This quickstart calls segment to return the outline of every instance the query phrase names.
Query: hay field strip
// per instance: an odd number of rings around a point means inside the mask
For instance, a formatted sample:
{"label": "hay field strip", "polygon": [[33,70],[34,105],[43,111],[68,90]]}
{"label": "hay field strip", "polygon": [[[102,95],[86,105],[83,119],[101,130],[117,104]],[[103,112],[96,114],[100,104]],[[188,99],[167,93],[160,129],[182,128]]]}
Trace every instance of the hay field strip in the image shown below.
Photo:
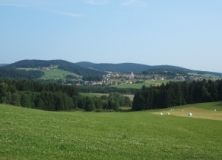
{"label": "hay field strip", "polygon": [[[162,110],[158,110],[158,112],[156,111],[152,113],[156,114],[160,114],[159,115],[162,113],[163,115],[178,116],[192,118],[208,119],[213,120],[217,120],[222,121],[222,103],[220,102],[215,102],[211,103],[206,103],[190,105],[180,106],[179,108],[177,107],[174,108],[174,107]],[[192,116],[188,116],[189,113],[192,113]]]}

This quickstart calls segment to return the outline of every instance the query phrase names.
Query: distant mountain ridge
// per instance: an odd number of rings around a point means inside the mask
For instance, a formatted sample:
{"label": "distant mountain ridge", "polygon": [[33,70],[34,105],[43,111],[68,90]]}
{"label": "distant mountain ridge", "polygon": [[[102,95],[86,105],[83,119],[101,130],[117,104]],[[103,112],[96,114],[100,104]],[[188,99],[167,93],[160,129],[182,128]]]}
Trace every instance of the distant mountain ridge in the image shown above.
{"label": "distant mountain ridge", "polygon": [[8,65],[9,64],[0,64],[0,67]]}
{"label": "distant mountain ridge", "polygon": [[[130,72],[141,73],[148,71],[157,71],[155,70],[164,71],[172,71],[177,73],[182,72],[190,73],[211,74],[217,75],[222,77],[222,73],[211,72],[207,71],[202,71],[192,70],[185,68],[176,66],[168,65],[158,65],[154,66],[142,64],[132,63],[121,63],[117,64],[107,63],[98,63],[86,62],[86,61],[74,63],[63,60],[22,60],[11,64],[4,65],[0,67],[0,77],[5,77],[4,75],[10,76],[10,72],[11,70],[14,75],[23,75],[23,77],[26,75],[30,74],[34,75],[31,77],[35,77],[43,75],[42,74],[40,70],[36,71],[32,70],[30,71],[18,71],[17,68],[35,68],[44,67],[57,66],[57,68],[66,71],[74,73],[81,76],[98,75],[102,75],[106,74],[106,71],[122,73]],[[15,73],[19,72],[19,74]]]}
{"label": "distant mountain ridge", "polygon": [[117,64],[107,63],[101,63],[83,62],[77,62],[76,64],[83,67],[97,69],[97,70],[106,71],[123,73],[130,72],[136,72],[140,73],[146,71],[154,71],[158,70],[176,72],[181,72],[207,74],[213,74],[218,76],[222,76],[222,73],[206,71],[203,71],[193,70],[181,67],[169,65],[154,65],[154,66],[142,64],[132,63],[121,63]]}
{"label": "distant mountain ridge", "polygon": [[180,67],[168,65],[158,65],[154,66],[141,64],[133,63],[121,63],[117,64],[105,63],[100,63],[82,62],[77,62],[76,64],[83,67],[92,68],[97,69],[103,71],[120,72],[142,72],[148,70],[152,70],[161,69],[175,71],[192,71],[192,70]]}

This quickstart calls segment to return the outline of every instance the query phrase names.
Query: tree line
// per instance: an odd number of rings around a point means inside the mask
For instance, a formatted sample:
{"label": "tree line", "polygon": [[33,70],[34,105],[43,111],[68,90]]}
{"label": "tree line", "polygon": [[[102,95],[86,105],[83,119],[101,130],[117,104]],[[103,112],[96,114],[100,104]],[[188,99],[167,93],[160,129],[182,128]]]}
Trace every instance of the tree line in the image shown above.
{"label": "tree line", "polygon": [[136,93],[138,89],[132,88],[119,88],[107,86],[102,86],[98,85],[92,86],[79,85],[81,86],[77,86],[77,88],[79,92],[88,93],[92,92],[95,93],[106,93],[117,92],[123,94],[134,94]]}
{"label": "tree line", "polygon": [[22,70],[10,69],[6,69],[2,67],[0,69],[0,79],[26,79],[28,80],[37,79],[43,76],[44,74],[44,72],[36,70],[28,70],[30,71]]}
{"label": "tree line", "polygon": [[153,69],[155,70],[151,70],[143,71],[142,74],[147,75],[152,75],[156,74],[164,76],[168,76],[173,77],[177,76],[179,74],[184,76],[188,75],[188,72],[184,71],[180,70],[182,71],[167,71],[163,69]]}
{"label": "tree line", "polygon": [[103,76],[101,75],[86,75],[82,77],[82,80],[85,81],[102,81],[103,80]]}
{"label": "tree line", "polygon": [[192,81],[191,83],[185,82],[170,82],[166,84],[163,84],[159,86],[152,86],[148,88],[144,86],[139,90],[135,93],[133,103],[132,110],[145,110],[152,109],[167,108],[169,107],[181,105],[195,103],[207,102],[222,101],[222,80],[218,80],[214,81],[210,80],[203,80],[201,81]]}
{"label": "tree line", "polygon": [[40,109],[45,110],[51,111],[74,110],[98,111],[110,110],[119,111],[120,106],[131,106],[132,102],[130,101],[129,97],[126,97],[119,93],[115,92],[109,94],[109,96],[94,97],[82,96],[78,91],[76,87],[74,86],[63,85],[55,83],[41,83],[37,81],[17,80],[0,80],[0,103],[9,104],[30,108]]}

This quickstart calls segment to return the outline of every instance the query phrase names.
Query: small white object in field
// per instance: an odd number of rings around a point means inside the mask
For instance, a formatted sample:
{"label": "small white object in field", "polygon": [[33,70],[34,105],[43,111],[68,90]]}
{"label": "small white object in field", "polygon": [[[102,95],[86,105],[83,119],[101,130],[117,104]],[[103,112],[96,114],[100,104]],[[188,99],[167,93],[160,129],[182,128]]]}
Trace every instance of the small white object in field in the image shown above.
{"label": "small white object in field", "polygon": [[188,116],[192,116],[192,115],[191,111],[189,114],[188,112]]}
{"label": "small white object in field", "polygon": [[169,115],[170,115],[169,111],[168,114]]}
{"label": "small white object in field", "polygon": [[160,111],[160,115],[163,115],[162,111],[161,113]]}
{"label": "small white object in field", "polygon": [[183,109],[182,112],[184,111]]}
{"label": "small white object in field", "polygon": [[216,109],[213,110],[216,112]]}

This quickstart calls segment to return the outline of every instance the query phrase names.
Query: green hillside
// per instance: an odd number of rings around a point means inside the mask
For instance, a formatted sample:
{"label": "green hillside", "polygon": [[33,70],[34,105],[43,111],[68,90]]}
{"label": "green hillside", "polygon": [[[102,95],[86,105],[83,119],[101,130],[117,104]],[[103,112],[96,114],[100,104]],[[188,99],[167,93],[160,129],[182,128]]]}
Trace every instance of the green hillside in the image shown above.
{"label": "green hillside", "polygon": [[[76,74],[71,72],[66,71],[59,69],[55,69],[51,70],[42,70],[40,71],[44,72],[43,76],[39,78],[42,79],[46,80],[49,79],[58,80],[60,79],[65,80],[67,75],[71,75],[78,78],[79,77],[81,78],[82,76]],[[34,72],[35,70],[39,71],[39,69],[35,68],[17,68],[20,70],[24,70],[29,71],[33,70]]]}
{"label": "green hillside", "polygon": [[56,69],[54,70],[44,71],[44,76],[40,78],[43,79],[57,79],[55,80],[60,79],[64,79],[62,80],[66,79],[67,74],[68,75],[71,75],[77,77],[83,77],[81,76],[80,76],[74,73],[66,71],[60,69]]}
{"label": "green hillside", "polygon": [[[0,159],[82,159],[173,159],[220,159],[222,147],[222,138],[221,140],[222,125],[221,120],[214,120],[190,117],[171,116],[165,115],[161,116],[150,111],[132,112],[108,112],[104,113],[88,112],[50,112],[30,109],[1,104],[0,107]],[[221,106],[221,102],[207,104],[210,107]],[[199,109],[203,104],[197,104]],[[222,115],[222,110],[216,113]]]}
{"label": "green hillside", "polygon": [[[41,69],[47,70],[51,70],[48,68],[52,67],[54,69],[53,67],[56,67],[57,70],[58,68],[57,72],[61,72],[61,70],[65,71],[67,72],[63,74],[65,75],[69,72],[73,73],[68,75],[78,75],[82,76],[89,75],[101,75],[106,74],[102,71],[100,71],[92,69],[85,68],[77,65],[73,63],[62,60],[52,60],[48,61],[44,60],[23,60],[21,61],[15,62],[15,63],[4,66],[0,68],[0,78],[5,78],[7,75],[7,78],[16,79],[25,78],[34,79],[41,78],[44,73],[46,73],[45,70],[43,74],[43,70]],[[62,76],[57,74],[59,73],[55,73],[55,75],[51,75],[50,74],[45,74],[45,77],[42,78],[44,78],[49,76],[50,79],[53,76],[57,77],[56,78],[56,79],[59,77],[63,78],[63,76],[61,77]],[[28,74],[29,73],[33,75],[31,76],[26,74]],[[21,70],[22,67],[22,69],[26,69],[25,70]],[[20,70],[16,70],[19,69],[21,69]]]}

